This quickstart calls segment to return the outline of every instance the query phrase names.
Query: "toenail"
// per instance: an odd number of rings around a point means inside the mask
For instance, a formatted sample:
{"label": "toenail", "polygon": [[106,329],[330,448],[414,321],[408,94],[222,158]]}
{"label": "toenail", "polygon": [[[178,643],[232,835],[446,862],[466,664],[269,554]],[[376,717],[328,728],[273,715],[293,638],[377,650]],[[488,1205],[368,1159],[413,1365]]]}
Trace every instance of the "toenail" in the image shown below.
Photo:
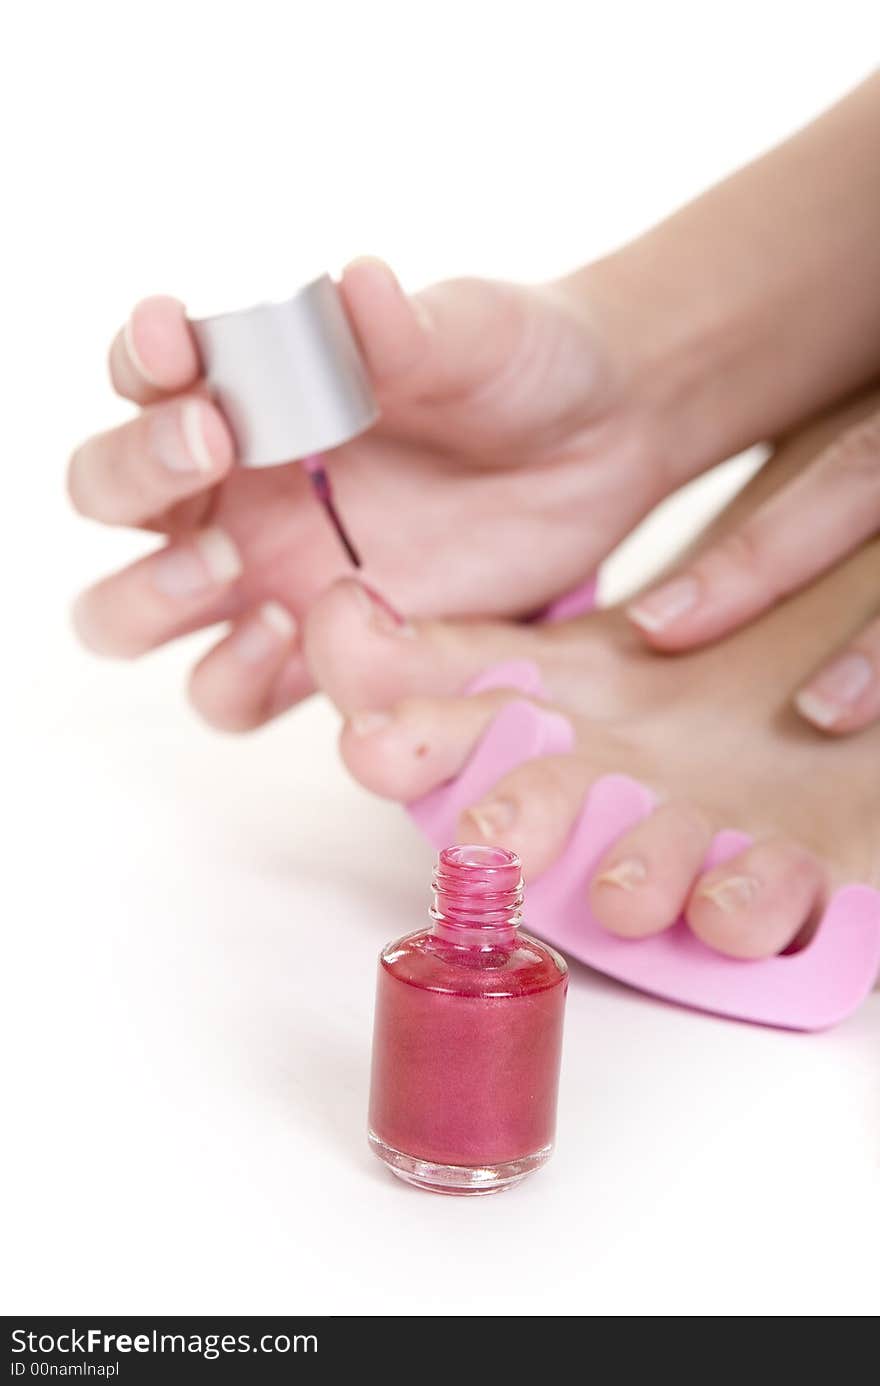
{"label": "toenail", "polygon": [[634,623],[651,633],[659,632],[697,605],[699,594],[699,584],[694,577],[684,576],[658,587],[627,607],[627,614]]}
{"label": "toenail", "polygon": [[491,839],[501,836],[511,828],[517,816],[517,807],[514,801],[508,798],[499,798],[470,809],[466,815],[475,825],[481,837]]}
{"label": "toenail", "polygon": [[643,861],[639,858],[631,857],[622,859],[596,877],[596,884],[612,884],[630,892],[641,884],[647,879],[647,870]]}
{"label": "toenail", "polygon": [[356,581],[356,588],[364,609],[373,628],[383,634],[390,634],[407,638],[414,638],[416,634],[415,628],[401,615],[385,597],[362,579]]}
{"label": "toenail", "polygon": [[823,728],[831,727],[856,705],[873,680],[875,672],[870,661],[862,653],[852,652],[842,656],[830,664],[809,684],[796,695],[795,702],[797,707],[808,720]]}
{"label": "toenail", "polygon": [[373,734],[388,726],[393,720],[389,714],[380,711],[366,710],[352,714],[349,720],[349,726],[354,735],[358,737],[365,737]]}
{"label": "toenail", "polygon": [[709,899],[725,912],[730,913],[736,912],[751,905],[756,898],[759,888],[759,883],[754,877],[738,875],[728,877],[707,886],[703,886],[698,890],[698,895]]}

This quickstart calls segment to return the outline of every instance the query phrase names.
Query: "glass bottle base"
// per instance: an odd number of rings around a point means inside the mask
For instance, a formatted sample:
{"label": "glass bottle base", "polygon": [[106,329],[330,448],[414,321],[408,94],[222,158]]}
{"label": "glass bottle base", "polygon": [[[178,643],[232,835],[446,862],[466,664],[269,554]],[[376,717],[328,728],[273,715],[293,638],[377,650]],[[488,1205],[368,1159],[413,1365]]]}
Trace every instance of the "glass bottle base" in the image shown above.
{"label": "glass bottle base", "polygon": [[370,1130],[367,1135],[371,1149],[391,1170],[397,1177],[417,1187],[436,1193],[451,1195],[485,1195],[503,1191],[517,1184],[528,1175],[544,1165],[552,1153],[552,1145],[518,1159],[492,1165],[468,1166],[435,1163],[422,1160],[391,1147]]}

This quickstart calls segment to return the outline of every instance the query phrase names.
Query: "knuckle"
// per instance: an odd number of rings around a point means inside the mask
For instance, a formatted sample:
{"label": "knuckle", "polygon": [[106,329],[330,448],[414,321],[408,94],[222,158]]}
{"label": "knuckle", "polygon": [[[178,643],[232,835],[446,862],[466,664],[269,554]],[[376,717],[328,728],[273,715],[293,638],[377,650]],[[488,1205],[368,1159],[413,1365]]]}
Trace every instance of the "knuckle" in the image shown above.
{"label": "knuckle", "polygon": [[750,576],[766,581],[769,576],[767,570],[768,550],[762,535],[754,526],[747,524],[721,538],[705,556],[697,559],[695,569],[703,574],[711,581],[723,580],[728,575],[746,573]]}
{"label": "knuckle", "polygon": [[847,431],[830,447],[826,461],[828,468],[838,474],[842,473],[857,483],[866,483],[872,488],[880,489],[880,413],[876,413]]}

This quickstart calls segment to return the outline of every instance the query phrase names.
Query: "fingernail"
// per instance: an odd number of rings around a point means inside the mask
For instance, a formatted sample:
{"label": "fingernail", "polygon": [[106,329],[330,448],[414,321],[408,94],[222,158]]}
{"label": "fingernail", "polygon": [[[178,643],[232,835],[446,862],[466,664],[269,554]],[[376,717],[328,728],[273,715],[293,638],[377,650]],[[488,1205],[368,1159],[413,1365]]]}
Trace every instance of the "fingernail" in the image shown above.
{"label": "fingernail", "polygon": [[280,603],[269,601],[260,606],[257,612],[236,631],[232,640],[232,647],[236,656],[245,664],[256,664],[277,653],[292,637],[296,629],[296,623],[293,617]]}
{"label": "fingernail", "polygon": [[634,623],[652,633],[661,631],[695,606],[699,596],[699,585],[695,577],[685,576],[666,583],[627,607],[627,614]]}
{"label": "fingernail", "polygon": [[707,887],[701,887],[698,894],[711,900],[726,913],[736,912],[750,905],[756,897],[759,889],[759,883],[754,877],[735,875],[723,879]]}
{"label": "fingernail", "polygon": [[355,267],[369,267],[375,271],[379,271],[383,276],[397,284],[398,280],[396,274],[385,260],[378,256],[370,254],[357,255],[346,264],[346,271]]}
{"label": "fingernail", "polygon": [[466,816],[471,819],[482,838],[496,838],[506,833],[512,826],[517,816],[517,807],[514,801],[508,798],[499,798],[469,809]]}
{"label": "fingernail", "polygon": [[150,438],[151,449],[157,460],[169,470],[176,473],[205,473],[214,470],[216,463],[209,446],[205,428],[205,407],[199,401],[189,400],[180,408],[163,408],[156,413],[151,421]]}
{"label": "fingernail", "polygon": [[596,879],[597,883],[608,883],[630,891],[643,883],[647,878],[647,870],[643,861],[634,857],[623,859],[607,870],[601,873]]}
{"label": "fingernail", "polygon": [[349,720],[349,725],[355,736],[366,737],[382,729],[391,723],[392,717],[388,714],[380,711],[366,710],[352,714]]}
{"label": "fingernail", "polygon": [[396,610],[386,597],[360,578],[356,585],[373,628],[383,634],[391,634],[407,638],[415,638],[416,634],[415,628]]}
{"label": "fingernail", "polygon": [[808,685],[797,693],[795,700],[796,706],[807,719],[823,728],[832,726],[854,707],[870,685],[875,675],[874,669],[869,659],[860,653],[853,652],[844,655],[832,662]]}
{"label": "fingernail", "polygon": [[214,462],[209,445],[206,430],[206,406],[195,400],[189,400],[183,406],[181,412],[181,430],[191,457],[199,470],[208,471],[213,467]]}
{"label": "fingernail", "polygon": [[192,597],[230,582],[241,574],[242,568],[241,559],[231,538],[221,529],[213,527],[198,532],[187,544],[170,546],[153,560],[153,580],[156,587],[167,596],[178,598]]}
{"label": "fingernail", "polygon": [[123,340],[130,363],[145,382],[153,387],[161,389],[163,385],[145,366],[135,344],[133,319],[130,315],[123,328]]}

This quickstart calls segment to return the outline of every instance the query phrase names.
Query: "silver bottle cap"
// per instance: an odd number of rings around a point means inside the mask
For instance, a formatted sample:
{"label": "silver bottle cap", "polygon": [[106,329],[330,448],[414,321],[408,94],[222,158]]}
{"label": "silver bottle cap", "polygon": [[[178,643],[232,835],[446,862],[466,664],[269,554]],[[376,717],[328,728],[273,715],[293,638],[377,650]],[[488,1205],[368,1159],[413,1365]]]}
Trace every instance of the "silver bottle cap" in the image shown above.
{"label": "silver bottle cap", "polygon": [[364,362],[350,326],[336,283],[326,274],[303,287],[289,300],[276,304],[268,303],[191,322],[207,380],[235,435],[239,459],[245,466],[260,467],[293,461],[333,449],[371,426],[380,414]]}

